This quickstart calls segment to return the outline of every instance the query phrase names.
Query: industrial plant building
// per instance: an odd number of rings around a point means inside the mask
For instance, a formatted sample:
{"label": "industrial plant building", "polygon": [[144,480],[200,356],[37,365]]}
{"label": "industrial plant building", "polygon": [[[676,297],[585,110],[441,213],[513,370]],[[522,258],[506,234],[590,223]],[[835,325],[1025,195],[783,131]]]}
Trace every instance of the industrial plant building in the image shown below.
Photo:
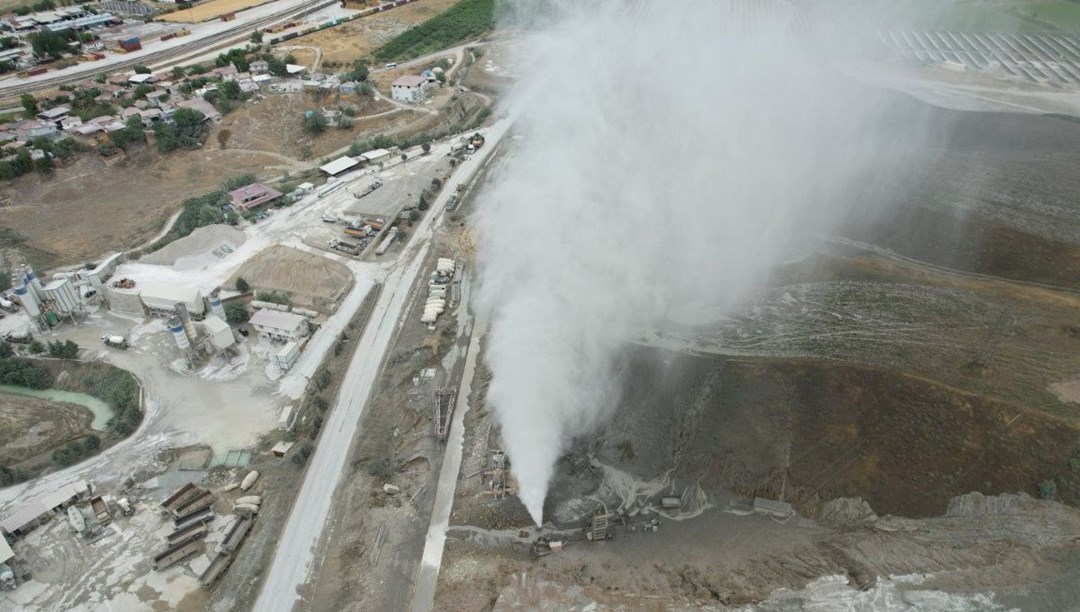
{"label": "industrial plant building", "polygon": [[281,342],[297,341],[307,336],[309,332],[308,318],[298,314],[267,309],[256,310],[249,322],[262,337]]}

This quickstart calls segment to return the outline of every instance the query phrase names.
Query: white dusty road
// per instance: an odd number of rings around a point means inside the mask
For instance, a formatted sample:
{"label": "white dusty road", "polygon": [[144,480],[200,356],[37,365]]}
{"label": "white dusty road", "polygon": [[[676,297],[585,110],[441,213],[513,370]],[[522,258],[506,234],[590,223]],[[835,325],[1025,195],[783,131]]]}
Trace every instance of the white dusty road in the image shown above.
{"label": "white dusty road", "polygon": [[[334,495],[342,477],[351,445],[356,436],[364,433],[360,428],[360,419],[367,404],[387,350],[398,329],[406,322],[403,316],[426,257],[434,227],[440,222],[453,189],[445,189],[434,202],[431,211],[416,228],[396,267],[388,275],[346,374],[346,378],[307,468],[304,479],[281,535],[271,566],[266,574],[254,609],[263,612],[292,610],[300,601],[299,589],[310,580],[321,564],[320,540],[329,517]],[[468,181],[480,168],[511,125],[508,120],[502,120],[484,131],[488,144],[479,152],[460,164],[455,174],[456,182]]]}
{"label": "white dusty road", "polygon": [[432,609],[445,542],[462,460],[464,437],[464,418],[470,408],[468,398],[471,394],[471,383],[475,375],[476,360],[479,353],[479,345],[486,328],[486,317],[481,316],[474,325],[467,352],[466,361],[456,400],[457,409],[454,415],[438,480],[431,520],[426,538],[421,564],[414,591],[411,608],[415,612],[426,612]]}

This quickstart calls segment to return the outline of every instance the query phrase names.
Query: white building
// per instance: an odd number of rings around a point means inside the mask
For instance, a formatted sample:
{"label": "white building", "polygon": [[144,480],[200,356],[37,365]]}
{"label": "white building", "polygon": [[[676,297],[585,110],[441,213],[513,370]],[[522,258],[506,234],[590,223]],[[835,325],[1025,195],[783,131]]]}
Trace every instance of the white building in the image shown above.
{"label": "white building", "polygon": [[211,344],[215,350],[223,350],[228,348],[235,343],[235,338],[229,325],[219,317],[214,315],[208,315],[205,319],[203,323]]}
{"label": "white building", "polygon": [[376,149],[363,153],[361,156],[368,164],[384,162],[390,160],[391,152],[385,149]]}
{"label": "white building", "polygon": [[199,291],[193,288],[178,285],[163,283],[147,283],[141,286],[140,299],[153,316],[171,316],[175,314],[176,303],[183,303],[187,309],[189,314],[197,316],[205,313],[205,304]]}
{"label": "white building", "polygon": [[293,341],[289,341],[282,346],[277,353],[273,354],[273,360],[276,366],[284,371],[289,370],[295,364],[299,357],[300,353],[299,347],[297,343]]}
{"label": "white building", "polygon": [[424,77],[416,75],[408,75],[400,77],[393,82],[391,88],[392,98],[397,101],[408,103],[418,102],[424,99],[427,81]]}
{"label": "white building", "polygon": [[256,311],[249,321],[260,335],[275,341],[287,342],[300,340],[308,335],[309,331],[308,319],[298,314],[267,309],[261,309]]}

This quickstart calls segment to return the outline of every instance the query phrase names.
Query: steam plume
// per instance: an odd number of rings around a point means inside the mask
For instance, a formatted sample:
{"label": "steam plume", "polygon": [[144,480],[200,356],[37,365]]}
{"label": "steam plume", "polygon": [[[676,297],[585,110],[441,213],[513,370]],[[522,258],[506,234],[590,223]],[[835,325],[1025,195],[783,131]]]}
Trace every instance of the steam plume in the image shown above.
{"label": "steam plume", "polygon": [[588,432],[609,415],[616,399],[611,378],[620,348],[640,328],[653,326],[686,303],[730,307],[764,279],[770,266],[798,251],[803,238],[837,223],[851,205],[850,186],[876,165],[881,144],[893,135],[880,104],[833,73],[813,25],[779,2],[700,0],[634,2],[614,0],[571,4],[515,2],[518,15],[543,14],[547,21],[541,32],[528,37],[520,79],[510,105],[519,111],[516,131],[522,135],[479,205],[480,269],[479,305],[492,311],[486,359],[494,375],[486,398],[497,414],[525,506],[538,525],[556,460],[574,436]]}

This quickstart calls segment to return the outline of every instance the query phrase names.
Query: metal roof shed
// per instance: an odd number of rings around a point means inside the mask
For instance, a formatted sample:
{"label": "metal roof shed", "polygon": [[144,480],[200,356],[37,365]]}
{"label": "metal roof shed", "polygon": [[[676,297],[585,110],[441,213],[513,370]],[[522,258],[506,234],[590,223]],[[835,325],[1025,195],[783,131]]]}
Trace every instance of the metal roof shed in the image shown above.
{"label": "metal roof shed", "polygon": [[345,171],[355,167],[359,164],[358,160],[348,156],[343,156],[320,167],[321,171],[331,176],[335,176]]}

